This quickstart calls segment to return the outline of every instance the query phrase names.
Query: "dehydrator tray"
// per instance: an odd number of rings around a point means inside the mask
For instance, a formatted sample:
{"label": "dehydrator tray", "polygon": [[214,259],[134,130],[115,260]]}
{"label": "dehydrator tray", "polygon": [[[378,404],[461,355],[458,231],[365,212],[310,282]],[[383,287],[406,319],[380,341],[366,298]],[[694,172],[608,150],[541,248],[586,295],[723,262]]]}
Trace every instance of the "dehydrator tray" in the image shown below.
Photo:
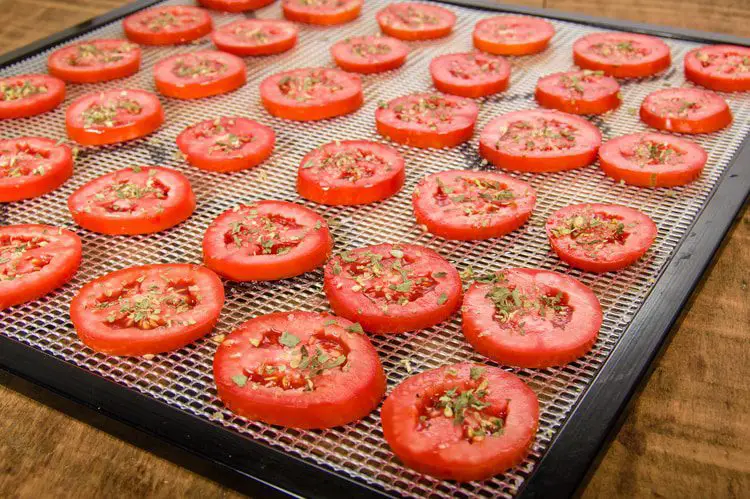
{"label": "dehydrator tray", "polygon": [[[693,138],[710,153],[706,171],[696,183],[672,189],[648,189],[619,185],[594,166],[552,174],[513,174],[538,190],[537,207],[528,225],[505,237],[481,242],[446,241],[422,232],[412,217],[410,194],[423,175],[447,169],[487,169],[477,152],[478,131],[495,115],[536,106],[532,93],[538,76],[572,68],[572,41],[583,35],[607,28],[660,35],[672,50],[673,65],[666,73],[644,80],[622,82],[623,105],[613,113],[591,119],[602,131],[604,139],[646,129],[635,112],[648,92],[667,86],[686,86],[681,61],[687,51],[705,42],[750,45],[750,39],[651,26],[473,0],[444,2],[459,16],[454,33],[445,39],[412,43],[407,65],[396,71],[363,77],[365,105],[353,115],[320,122],[296,123],[271,117],[259,103],[258,84],[264,77],[284,69],[333,65],[327,49],[334,41],[354,35],[379,33],[374,14],[389,2],[366,0],[361,16],[354,22],[328,29],[301,25],[298,47],[287,53],[264,58],[247,58],[248,84],[234,93],[196,101],[161,98],[168,121],[155,135],[118,146],[80,149],[73,178],[56,191],[40,198],[1,206],[2,224],[47,223],[77,231],[85,244],[82,268],[68,285],[46,297],[0,313],[0,366],[200,456],[220,468],[234,483],[297,496],[517,497],[565,496],[580,488],[672,327],[746,199],[750,188],[750,94],[723,94],[734,114],[734,125],[718,133]],[[90,350],[78,340],[68,318],[68,304],[77,289],[92,278],[120,268],[149,263],[200,262],[202,233],[213,218],[235,204],[268,198],[294,201],[315,209],[330,220],[337,252],[379,242],[413,242],[434,248],[461,270],[471,265],[478,273],[516,266],[556,270],[574,276],[592,288],[603,304],[604,320],[597,343],[588,355],[564,367],[545,369],[513,369],[535,390],[541,403],[540,429],[526,461],[492,480],[462,484],[422,476],[401,465],[383,441],[378,410],[357,423],[322,431],[298,431],[249,421],[230,413],[217,399],[210,371],[215,345],[210,336],[227,332],[251,317],[279,310],[327,310],[320,269],[296,278],[270,283],[226,283],[227,300],[220,322],[212,335],[177,351],[146,358],[111,357]],[[384,140],[375,133],[374,113],[379,101],[432,88],[427,65],[435,55],[471,50],[471,32],[476,21],[503,11],[548,17],[558,31],[546,52],[512,60],[511,87],[505,92],[481,100],[475,139],[454,149],[426,150],[397,146],[406,159],[407,181],[401,193],[383,202],[359,207],[325,207],[301,200],[295,190],[296,168],[307,151],[332,140],[357,139]],[[191,181],[199,204],[192,218],[171,230],[146,236],[102,236],[75,227],[65,205],[73,189],[102,174],[126,165],[157,164],[181,170]],[[658,240],[643,260],[621,272],[596,275],[572,270],[551,254],[543,227],[546,217],[561,206],[584,201],[618,202],[644,211],[658,224]],[[175,136],[188,125],[221,115],[244,115],[275,128],[278,143],[271,159],[255,169],[229,175],[205,172],[189,166],[176,156]],[[458,315],[426,331],[372,338],[387,372],[389,390],[412,373],[463,360],[492,363],[475,353],[462,337]],[[160,2],[140,1],[0,57],[0,76],[46,71],[46,56],[60,45],[80,38],[122,37],[121,17]],[[197,43],[176,47],[144,48],[141,72],[126,79],[91,85],[68,85],[66,104],[83,93],[121,87],[154,90],[151,66],[163,57],[212,45],[207,37]],[[0,137],[39,135],[65,139],[64,106],[41,116],[0,122]],[[247,16],[282,18],[279,2]],[[241,16],[211,12],[216,26],[230,22]]]}

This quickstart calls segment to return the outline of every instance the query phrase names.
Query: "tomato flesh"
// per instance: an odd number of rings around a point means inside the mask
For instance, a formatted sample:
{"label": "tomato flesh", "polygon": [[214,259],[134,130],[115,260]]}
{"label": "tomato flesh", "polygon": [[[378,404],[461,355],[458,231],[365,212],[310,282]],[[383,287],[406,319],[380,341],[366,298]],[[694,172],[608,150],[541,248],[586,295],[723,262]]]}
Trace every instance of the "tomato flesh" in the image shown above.
{"label": "tomato flesh", "polygon": [[605,75],[603,71],[583,70],[549,75],[539,79],[535,93],[536,100],[543,107],[550,108],[573,114],[602,114],[617,108],[621,104],[620,86],[613,77]]}
{"label": "tomato flesh", "polygon": [[126,40],[110,39],[96,39],[76,43],[57,50],[48,57],[48,69],[50,74],[65,81],[80,83],[86,83],[106,81],[127,77],[139,71],[141,57],[141,49],[136,45]]}
{"label": "tomato flesh", "polygon": [[643,122],[652,127],[657,129],[689,134],[711,133],[722,129],[730,125],[733,119],[731,111],[725,100],[717,94],[709,91],[691,88],[666,88],[651,93],[643,100],[640,110],[640,116]]}
{"label": "tomato flesh", "polygon": [[478,52],[471,53],[448,54],[437,57],[430,62],[430,72],[436,89],[446,93],[466,97],[475,98],[494,94],[505,90],[508,86],[511,68],[509,63],[502,57],[485,54]]}
{"label": "tomato flesh", "polygon": [[671,63],[671,56],[669,47],[658,38],[652,36],[630,33],[596,33],[579,38],[573,45],[573,54],[575,64],[584,69],[603,71],[607,74],[619,78],[638,78],[654,75],[668,68]]}
{"label": "tomato flesh", "polygon": [[336,25],[349,22],[357,18],[360,13],[365,0],[282,0],[282,8],[285,18],[291,21],[319,25]]}
{"label": "tomato flesh", "polygon": [[237,56],[223,52],[210,50],[204,50],[195,52],[175,55],[157,62],[154,67],[154,76],[157,89],[162,94],[170,97],[182,99],[193,99],[207,97],[227,93],[244,85],[246,81],[246,70],[244,62]]}
{"label": "tomato flesh", "polygon": [[140,11],[125,18],[123,22],[123,26],[126,36],[134,42],[145,45],[170,45],[190,42],[210,33],[212,29],[211,17],[205,9],[189,6],[163,6]]}
{"label": "tomato flesh", "polygon": [[289,50],[296,45],[298,36],[298,29],[293,23],[279,20],[255,19],[243,19],[219,27],[212,34],[212,40],[218,49],[239,56],[254,56],[278,54]]}
{"label": "tomato flesh", "polygon": [[389,5],[377,13],[376,19],[381,29],[386,35],[403,40],[423,40],[441,38],[449,35],[452,31],[456,21],[456,15],[449,10],[438,6],[419,3],[404,2]]}
{"label": "tomato flesh", "polygon": [[56,77],[40,74],[30,74],[3,78],[0,78],[0,119],[5,119],[27,117],[36,115],[50,111],[63,102],[65,95],[65,85],[63,81]]}
{"label": "tomato flesh", "polygon": [[360,36],[347,38],[334,44],[331,48],[332,57],[338,66],[345,71],[367,74],[376,73],[395,69],[403,65],[406,59],[409,49],[404,43],[394,38],[383,36]]}
{"label": "tomato flesh", "polygon": [[528,55],[544,51],[555,33],[554,27],[548,22],[542,19],[520,16],[503,15],[481,20],[477,23],[473,32],[473,43],[476,48],[485,52],[498,55]]}
{"label": "tomato flesh", "polygon": [[47,138],[35,137],[22,137],[15,139],[0,140],[0,202],[8,202],[37,197],[47,193],[57,188],[70,178],[73,172],[73,159],[70,147]]}
{"label": "tomato flesh", "polygon": [[197,0],[201,5],[210,9],[226,12],[236,13],[251,10],[256,10],[271,4],[275,0]]}
{"label": "tomato flesh", "polygon": [[684,71],[687,79],[702,86],[713,90],[727,92],[746,91],[750,90],[750,48],[746,47],[726,45],[713,45],[692,50],[684,58]]}

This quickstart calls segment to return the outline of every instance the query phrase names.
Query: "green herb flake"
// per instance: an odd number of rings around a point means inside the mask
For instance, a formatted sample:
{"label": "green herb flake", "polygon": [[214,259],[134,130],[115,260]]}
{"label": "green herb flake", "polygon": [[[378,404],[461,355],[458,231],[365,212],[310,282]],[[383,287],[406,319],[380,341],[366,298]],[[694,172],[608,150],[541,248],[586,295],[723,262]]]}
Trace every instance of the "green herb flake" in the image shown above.
{"label": "green herb flake", "polygon": [[470,378],[473,380],[477,380],[482,377],[485,371],[485,369],[484,368],[476,367],[471,367],[470,370]]}
{"label": "green herb flake", "polygon": [[233,383],[239,387],[244,387],[246,384],[248,379],[247,376],[240,374],[236,375],[233,375],[231,379]]}
{"label": "green herb flake", "polygon": [[442,305],[446,303],[448,298],[448,295],[444,292],[445,293],[441,293],[437,300],[438,305]]}
{"label": "green herb flake", "polygon": [[362,327],[359,323],[355,323],[345,329],[348,330],[346,331],[353,333],[360,334],[364,334],[364,331]]}
{"label": "green herb flake", "polygon": [[287,347],[292,348],[300,343],[300,339],[296,336],[284,330],[278,342]]}

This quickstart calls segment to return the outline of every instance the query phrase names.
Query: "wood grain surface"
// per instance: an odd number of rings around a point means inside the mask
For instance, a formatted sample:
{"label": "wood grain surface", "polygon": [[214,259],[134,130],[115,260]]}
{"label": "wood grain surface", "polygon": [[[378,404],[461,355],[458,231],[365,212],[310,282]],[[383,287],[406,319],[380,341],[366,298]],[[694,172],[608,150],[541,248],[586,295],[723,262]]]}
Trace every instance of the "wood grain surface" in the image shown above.
{"label": "wood grain surface", "polygon": [[[676,330],[674,338],[585,491],[583,497],[750,497],[750,341],[750,213],[745,210]],[[241,497],[237,493],[171,462],[176,454],[157,441],[13,376],[0,372],[0,497],[17,498],[72,497]],[[518,3],[645,22],[744,35],[750,34],[750,0],[687,1],[671,0],[532,0]],[[0,52],[15,48],[126,3],[118,0],[0,0]],[[97,428],[102,427],[137,444],[128,443]]]}

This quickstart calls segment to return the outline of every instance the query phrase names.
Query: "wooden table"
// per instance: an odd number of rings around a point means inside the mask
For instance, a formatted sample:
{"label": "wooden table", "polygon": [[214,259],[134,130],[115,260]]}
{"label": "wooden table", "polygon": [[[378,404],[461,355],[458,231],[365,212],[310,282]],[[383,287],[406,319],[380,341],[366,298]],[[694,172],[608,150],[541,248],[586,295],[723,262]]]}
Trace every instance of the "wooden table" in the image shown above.
{"label": "wooden table", "polygon": [[[750,492],[750,350],[748,340],[750,336],[750,214],[746,209],[679,325],[672,342],[583,495],[587,497],[748,497]],[[172,452],[149,437],[111,421],[22,380],[0,372],[0,497],[233,497],[239,494],[163,458]],[[528,0],[521,3],[589,14],[743,35],[750,33],[750,0],[689,1],[669,0]],[[0,0],[0,50],[10,50],[126,3],[120,0]],[[102,426],[139,444],[135,446],[89,425]]]}

